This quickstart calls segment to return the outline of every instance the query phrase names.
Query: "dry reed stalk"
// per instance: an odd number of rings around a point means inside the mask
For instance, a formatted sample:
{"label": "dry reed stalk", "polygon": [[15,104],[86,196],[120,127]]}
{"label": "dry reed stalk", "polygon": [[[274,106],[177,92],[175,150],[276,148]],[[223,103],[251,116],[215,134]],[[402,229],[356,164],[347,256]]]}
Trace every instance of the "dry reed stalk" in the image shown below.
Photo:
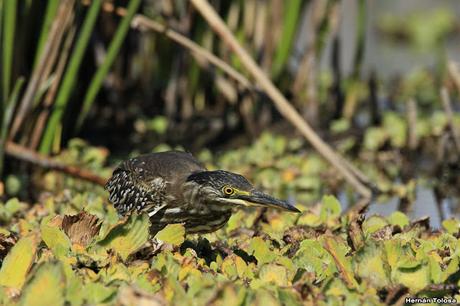
{"label": "dry reed stalk", "polygon": [[207,21],[210,26],[239,58],[242,64],[251,74],[261,87],[272,100],[278,110],[290,123],[294,125],[321,155],[332,164],[355,189],[365,198],[371,199],[372,194],[371,190],[364,184],[362,179],[364,175],[341,157],[326,143],[322,140],[273,84],[262,70],[251,57],[243,48],[219,16],[207,1],[203,0],[191,0],[191,2]]}

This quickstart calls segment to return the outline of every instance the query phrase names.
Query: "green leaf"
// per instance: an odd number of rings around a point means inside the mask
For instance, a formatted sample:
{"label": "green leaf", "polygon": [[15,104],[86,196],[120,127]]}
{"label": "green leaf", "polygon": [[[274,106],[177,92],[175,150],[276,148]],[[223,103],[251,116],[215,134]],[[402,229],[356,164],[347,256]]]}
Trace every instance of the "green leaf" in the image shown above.
{"label": "green leaf", "polygon": [[130,282],[131,280],[129,272],[127,268],[124,264],[120,263],[116,263],[109,266],[103,269],[99,272],[99,274],[104,283],[108,283],[112,282],[116,280],[122,280],[120,281]]}
{"label": "green leaf", "polygon": [[325,195],[322,200],[322,204],[320,213],[320,217],[321,221],[326,222],[330,220],[333,220],[339,217],[341,212],[341,207],[340,203],[334,196],[330,195]]}
{"label": "green leaf", "polygon": [[415,258],[415,253],[410,243],[399,239],[394,239],[392,240],[388,240],[384,242],[386,257],[391,270],[391,281],[408,287],[410,292],[413,293],[417,292],[430,284],[430,268],[427,260]]}
{"label": "green leaf", "polygon": [[277,291],[279,299],[282,305],[297,306],[303,305],[302,304],[299,298],[299,294],[296,294],[296,291],[292,289],[277,288],[279,289]]}
{"label": "green leaf", "polygon": [[405,120],[401,115],[394,112],[385,112],[383,120],[383,125],[385,130],[390,138],[391,145],[394,147],[399,148],[403,147],[406,143],[407,128],[407,124]]}
{"label": "green leaf", "polygon": [[37,236],[33,234],[29,234],[18,241],[10,251],[4,260],[0,272],[0,285],[17,289],[21,289],[25,281],[27,273],[29,270],[34,260],[38,242]]}
{"label": "green leaf", "polygon": [[354,276],[351,261],[351,257],[345,255],[349,252],[349,248],[345,241],[341,241],[341,237],[327,237],[323,237],[324,243],[324,248],[330,253],[333,258],[342,279],[347,285],[351,289],[359,287]]}
{"label": "green leaf", "polygon": [[222,271],[228,278],[233,279],[237,277],[242,278],[252,278],[253,276],[245,261],[240,257],[234,254],[231,255],[226,257],[222,263],[221,268]]}
{"label": "green leaf", "polygon": [[280,304],[278,300],[270,291],[265,288],[259,288],[261,289],[257,290],[253,293],[254,299],[246,305],[267,306],[279,306]]}
{"label": "green leaf", "polygon": [[45,218],[41,223],[40,227],[42,238],[46,244],[53,252],[56,256],[67,255],[70,250],[71,246],[70,240],[64,232],[60,228],[53,226],[48,225],[50,218]]}
{"label": "green leaf", "polygon": [[442,220],[442,225],[445,230],[449,233],[451,234],[455,234],[459,232],[460,226],[460,221],[456,219],[447,219],[443,221]]}
{"label": "green leaf", "polygon": [[431,115],[430,119],[431,127],[431,135],[438,136],[440,136],[444,131],[448,123],[448,120],[446,114],[442,111],[438,110],[440,111],[436,111]]}
{"label": "green leaf", "polygon": [[445,282],[449,276],[450,277],[453,274],[459,271],[459,258],[460,257],[456,256],[452,258],[447,266],[443,272],[442,277],[442,282]]}
{"label": "green leaf", "polygon": [[331,131],[334,133],[342,133],[346,131],[350,128],[350,122],[348,119],[344,118],[336,120],[334,120],[331,124]]}
{"label": "green leaf", "polygon": [[168,120],[166,117],[162,116],[157,116],[152,119],[148,121],[147,126],[148,129],[153,131],[160,135],[163,135],[166,131],[168,127]]}
{"label": "green leaf", "polygon": [[22,206],[18,199],[16,198],[11,198],[4,204],[0,204],[0,218],[3,222],[7,223],[10,221],[14,214],[21,210]]}
{"label": "green leaf", "polygon": [[116,288],[104,285],[105,284],[91,282],[91,283],[86,284],[85,289],[84,287],[85,296],[87,300],[90,304],[98,304],[105,303],[109,302],[111,298],[115,296],[117,290]]}
{"label": "green leaf", "polygon": [[11,198],[13,199],[9,199],[5,204],[5,208],[8,213],[12,215],[19,211],[21,209],[21,205],[18,199],[16,198]]}
{"label": "green leaf", "polygon": [[423,289],[430,284],[430,270],[428,265],[419,265],[418,267],[412,268],[401,268],[397,270],[392,273],[392,281],[401,284],[409,288],[410,293],[415,293]]}
{"label": "green leaf", "polygon": [[230,256],[226,257],[222,263],[221,268],[222,273],[228,277],[228,278],[233,279],[238,276],[238,272],[235,265],[235,256]]}
{"label": "green leaf", "polygon": [[146,214],[136,215],[138,214],[131,214],[125,222],[117,225],[110,229],[104,239],[96,243],[96,247],[101,247],[107,249],[112,249],[122,257],[123,261],[127,259],[129,255],[135,252],[142,247],[149,237],[149,226],[150,228],[149,216]]}
{"label": "green leaf", "polygon": [[155,238],[164,242],[167,243],[177,246],[181,245],[184,242],[185,230],[184,226],[181,224],[169,224],[155,235]]}
{"label": "green leaf", "polygon": [[399,211],[395,211],[387,218],[391,225],[397,225],[403,228],[407,225],[409,224],[409,220],[407,216],[403,213]]}
{"label": "green leaf", "polygon": [[440,264],[436,258],[436,256],[428,256],[429,267],[430,271],[430,278],[433,283],[438,284],[442,283],[446,280],[443,279],[443,275]]}
{"label": "green leaf", "polygon": [[388,225],[388,223],[383,217],[377,216],[371,216],[371,217],[365,220],[362,225],[363,232],[367,235],[369,235],[379,230]]}
{"label": "green leaf", "polygon": [[297,222],[298,225],[306,225],[311,227],[315,227],[321,225],[322,223],[321,219],[318,215],[308,211],[302,213]]}
{"label": "green leaf", "polygon": [[64,305],[65,300],[64,296],[65,280],[62,265],[58,262],[48,262],[39,266],[34,274],[25,287],[19,305],[32,305],[37,306],[60,305]]}
{"label": "green leaf", "polygon": [[275,264],[265,264],[260,268],[259,275],[260,280],[265,283],[269,283],[274,284],[278,286],[288,286],[289,284],[286,268],[283,266]]}
{"label": "green leaf", "polygon": [[85,293],[82,289],[83,285],[83,281],[82,278],[76,275],[71,265],[64,265],[64,272],[66,280],[66,286],[65,291],[66,301],[72,306],[78,306],[83,305],[83,301],[84,299]]}
{"label": "green leaf", "polygon": [[22,182],[20,177],[16,175],[12,174],[10,175],[8,175],[5,182],[5,187],[7,194],[14,196],[19,194],[19,193],[23,187],[23,182]]}
{"label": "green leaf", "polygon": [[302,241],[298,250],[293,258],[293,261],[296,266],[314,274],[317,281],[321,281],[337,272],[336,266],[332,257],[323,247],[319,241],[311,239],[307,239]]}
{"label": "green leaf", "polygon": [[378,288],[382,288],[390,285],[390,272],[388,264],[386,261],[385,251],[382,245],[378,243],[372,243],[367,245],[363,248],[357,252],[353,259],[353,264],[354,270],[357,276],[361,278],[367,279],[372,286]]}
{"label": "green leaf", "polygon": [[265,241],[260,237],[254,237],[253,239],[252,237],[250,244],[249,243],[248,253],[253,255],[255,256],[257,260],[259,265],[263,265],[262,264],[271,262],[276,258],[276,254],[275,254],[271,251],[267,242]]}
{"label": "green leaf", "polygon": [[387,139],[387,135],[383,129],[379,127],[371,127],[366,129],[364,140],[364,146],[367,150],[374,151],[380,148],[386,140]]}

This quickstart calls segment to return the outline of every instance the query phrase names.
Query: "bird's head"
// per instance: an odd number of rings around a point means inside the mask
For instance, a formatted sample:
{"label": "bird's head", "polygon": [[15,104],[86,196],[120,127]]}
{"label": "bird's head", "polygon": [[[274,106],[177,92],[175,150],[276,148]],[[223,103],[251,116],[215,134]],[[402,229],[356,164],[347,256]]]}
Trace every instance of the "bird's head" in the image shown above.
{"label": "bird's head", "polygon": [[200,190],[200,201],[204,201],[229,206],[233,205],[254,206],[270,207],[295,212],[301,212],[296,208],[287,202],[275,198],[258,190],[244,177],[238,174],[221,170],[215,171],[204,171],[191,174],[187,179],[187,184],[196,190]]}

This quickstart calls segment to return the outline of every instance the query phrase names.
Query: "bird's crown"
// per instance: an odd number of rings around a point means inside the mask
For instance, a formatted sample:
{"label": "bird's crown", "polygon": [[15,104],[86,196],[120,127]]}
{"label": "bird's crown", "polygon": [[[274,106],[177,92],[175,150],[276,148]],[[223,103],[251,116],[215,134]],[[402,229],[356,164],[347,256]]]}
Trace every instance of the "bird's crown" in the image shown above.
{"label": "bird's crown", "polygon": [[188,177],[187,181],[192,181],[200,185],[206,185],[211,187],[215,189],[223,189],[224,193],[229,195],[235,192],[249,192],[254,188],[250,182],[242,175],[222,170],[218,170],[214,171],[205,171],[197,172],[192,174]]}

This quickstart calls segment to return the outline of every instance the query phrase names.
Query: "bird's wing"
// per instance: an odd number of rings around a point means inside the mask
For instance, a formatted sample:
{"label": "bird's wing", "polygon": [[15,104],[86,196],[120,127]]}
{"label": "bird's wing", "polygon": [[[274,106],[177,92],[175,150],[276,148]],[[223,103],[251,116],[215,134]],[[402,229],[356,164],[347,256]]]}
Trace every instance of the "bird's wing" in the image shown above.
{"label": "bird's wing", "polygon": [[[134,210],[139,211],[153,211],[161,209],[164,205],[161,196],[163,193],[164,188],[162,185],[160,180],[153,182],[149,185],[147,181],[141,179],[136,173],[120,168],[119,168],[114,171],[113,175],[106,185],[106,189],[110,192],[109,200],[121,215],[124,215],[129,212]],[[159,183],[155,187],[154,183]]]}
{"label": "bird's wing", "polygon": [[206,170],[191,154],[180,152],[163,152],[144,155],[123,162],[114,172],[106,187],[110,194],[109,200],[113,203],[118,212],[123,215],[132,210],[145,211],[151,216],[155,214],[169,203],[181,196],[180,186],[191,173]]}

